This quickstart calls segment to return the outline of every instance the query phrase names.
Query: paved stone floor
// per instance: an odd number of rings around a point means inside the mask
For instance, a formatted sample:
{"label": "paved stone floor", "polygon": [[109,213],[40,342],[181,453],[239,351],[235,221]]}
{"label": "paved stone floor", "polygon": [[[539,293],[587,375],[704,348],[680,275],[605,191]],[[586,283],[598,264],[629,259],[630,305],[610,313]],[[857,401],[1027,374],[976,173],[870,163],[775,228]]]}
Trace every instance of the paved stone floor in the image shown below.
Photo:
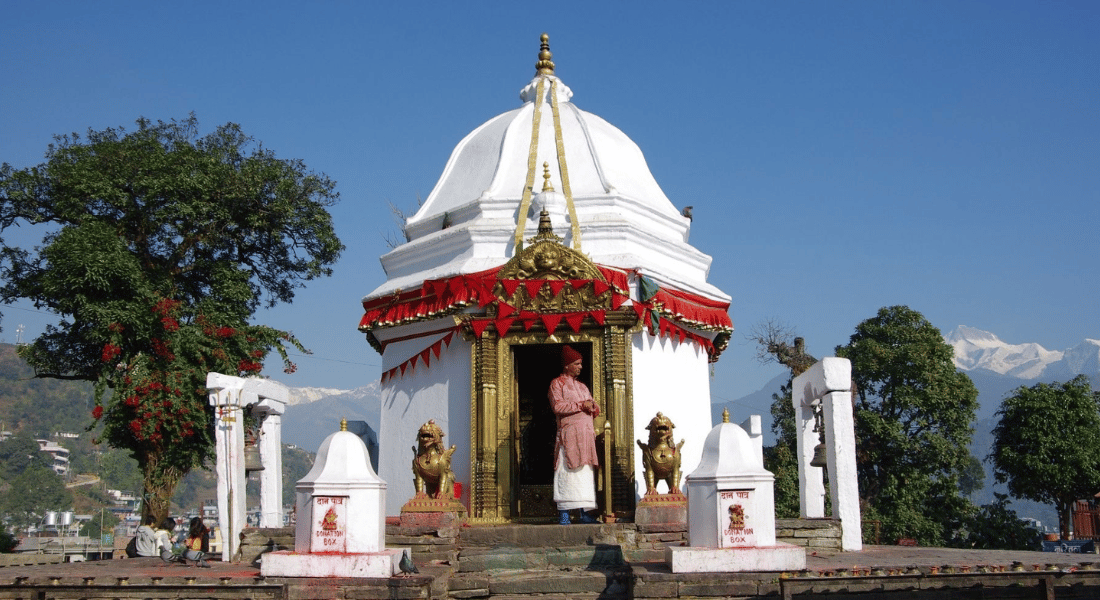
{"label": "paved stone floor", "polygon": [[[1028,571],[1053,565],[1061,569],[1069,569],[1092,563],[1092,569],[1100,569],[1100,556],[1093,554],[1070,554],[1046,552],[979,550],[893,546],[868,546],[859,552],[819,551],[807,554],[807,570],[835,572],[840,570],[917,567],[924,571],[931,567],[951,566],[957,569],[966,567],[975,573],[980,566],[993,565],[1009,567],[1018,562]],[[9,584],[21,577],[36,579],[58,577],[69,583],[95,577],[96,584],[113,583],[120,578],[127,578],[134,583],[145,583],[159,577],[165,581],[226,582],[237,584],[260,580],[259,569],[250,565],[209,561],[211,568],[206,569],[176,564],[166,565],[157,558],[129,559],[38,565],[16,565],[0,568],[0,582]],[[652,568],[661,569],[661,564],[650,564]]]}

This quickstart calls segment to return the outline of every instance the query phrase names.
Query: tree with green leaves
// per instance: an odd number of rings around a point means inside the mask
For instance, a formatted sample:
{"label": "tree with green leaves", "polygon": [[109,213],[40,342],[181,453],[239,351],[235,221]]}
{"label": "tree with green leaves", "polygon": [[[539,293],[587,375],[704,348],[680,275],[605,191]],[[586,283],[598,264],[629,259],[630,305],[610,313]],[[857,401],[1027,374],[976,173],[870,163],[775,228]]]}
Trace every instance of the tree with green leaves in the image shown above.
{"label": "tree with green leaves", "polygon": [[295,289],[312,279],[329,274],[342,249],[327,209],[339,199],[332,179],[311,171],[299,160],[280,159],[230,122],[201,137],[194,114],[181,122],[137,120],[137,130],[111,129],[55,137],[40,165],[23,169],[0,165],[0,228],[21,224],[44,226],[43,243],[32,250],[4,246],[0,268],[0,301],[28,300],[61,316],[61,321],[19,352],[40,377],[95,382],[94,418],[102,427],[101,438],[113,447],[128,450],[140,465],[144,480],[144,512],[162,520],[167,515],[172,491],[182,475],[205,464],[213,451],[213,413],[206,400],[205,377],[210,370],[240,376],[259,373],[269,352],[277,351],[289,373],[295,368],[288,358],[287,347],[306,351],[290,333],[250,322],[258,308],[292,301]]}
{"label": "tree with green leaves", "polygon": [[1068,538],[1072,506],[1075,500],[1093,497],[1100,489],[1100,392],[1093,392],[1087,377],[1080,375],[1066,383],[1039,383],[1030,387],[1022,386],[1004,401],[996,415],[998,420],[993,432],[994,442],[988,459],[993,463],[995,481],[1008,484],[1008,490],[1013,496],[1053,505],[1058,511],[1060,530],[1064,540]]}
{"label": "tree with green leaves", "polygon": [[953,366],[953,348],[945,342],[939,330],[919,313],[905,305],[880,308],[877,315],[858,324],[847,346],[836,347],[837,356],[850,359],[857,392],[854,398],[857,464],[865,520],[881,520],[884,539],[913,538],[924,545],[940,545],[948,538],[949,517],[970,511],[969,502],[960,495],[959,480],[970,464],[968,447],[973,431],[972,424],[977,406],[977,390],[968,377]]}

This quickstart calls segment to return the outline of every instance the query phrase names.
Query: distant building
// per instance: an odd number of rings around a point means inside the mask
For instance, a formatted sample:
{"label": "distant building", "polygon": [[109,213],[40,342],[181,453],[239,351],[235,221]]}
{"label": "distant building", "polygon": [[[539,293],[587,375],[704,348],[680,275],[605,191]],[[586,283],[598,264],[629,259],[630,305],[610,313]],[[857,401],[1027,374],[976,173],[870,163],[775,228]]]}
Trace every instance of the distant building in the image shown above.
{"label": "distant building", "polygon": [[37,439],[40,451],[50,454],[51,458],[51,468],[59,475],[66,475],[69,471],[69,462],[70,451],[57,443],[46,439]]}

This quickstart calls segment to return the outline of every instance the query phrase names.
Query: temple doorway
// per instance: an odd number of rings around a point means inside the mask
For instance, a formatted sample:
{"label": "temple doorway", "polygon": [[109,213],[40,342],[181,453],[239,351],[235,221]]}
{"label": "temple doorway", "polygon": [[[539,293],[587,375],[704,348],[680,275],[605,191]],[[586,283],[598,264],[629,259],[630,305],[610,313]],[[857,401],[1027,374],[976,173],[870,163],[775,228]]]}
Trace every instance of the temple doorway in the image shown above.
{"label": "temple doorway", "polygon": [[[513,471],[516,475],[513,480],[516,486],[512,496],[516,501],[513,514],[524,520],[538,520],[555,517],[556,513],[553,497],[554,445],[556,434],[556,418],[549,404],[548,393],[550,382],[562,373],[561,356],[563,344],[512,345],[513,359],[513,386],[516,403],[513,413],[512,436],[515,443]],[[584,367],[578,379],[593,389],[592,343],[570,343],[584,358]]]}

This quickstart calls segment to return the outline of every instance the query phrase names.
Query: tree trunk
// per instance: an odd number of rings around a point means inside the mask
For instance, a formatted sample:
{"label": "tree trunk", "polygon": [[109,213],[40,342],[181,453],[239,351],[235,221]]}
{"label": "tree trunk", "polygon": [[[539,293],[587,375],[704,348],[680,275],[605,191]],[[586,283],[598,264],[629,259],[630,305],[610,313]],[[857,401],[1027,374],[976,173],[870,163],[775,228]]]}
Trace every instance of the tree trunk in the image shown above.
{"label": "tree trunk", "polygon": [[155,524],[160,525],[169,515],[171,508],[171,499],[175,488],[184,474],[178,469],[170,467],[161,469],[160,453],[153,449],[142,456],[144,460],[139,461],[143,474],[143,499],[142,514],[143,522],[148,516],[153,515]]}

